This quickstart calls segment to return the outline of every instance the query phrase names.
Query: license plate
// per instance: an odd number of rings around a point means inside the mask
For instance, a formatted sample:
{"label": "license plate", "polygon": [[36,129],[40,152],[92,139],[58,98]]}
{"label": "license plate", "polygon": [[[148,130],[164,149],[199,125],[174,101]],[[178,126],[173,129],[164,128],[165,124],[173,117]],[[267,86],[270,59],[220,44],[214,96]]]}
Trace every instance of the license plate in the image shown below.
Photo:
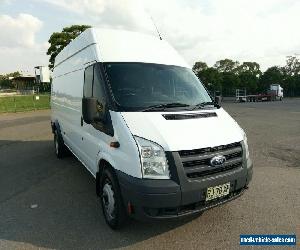
{"label": "license plate", "polygon": [[212,187],[209,187],[207,188],[206,201],[208,201],[225,196],[229,194],[230,188],[230,182],[224,184]]}

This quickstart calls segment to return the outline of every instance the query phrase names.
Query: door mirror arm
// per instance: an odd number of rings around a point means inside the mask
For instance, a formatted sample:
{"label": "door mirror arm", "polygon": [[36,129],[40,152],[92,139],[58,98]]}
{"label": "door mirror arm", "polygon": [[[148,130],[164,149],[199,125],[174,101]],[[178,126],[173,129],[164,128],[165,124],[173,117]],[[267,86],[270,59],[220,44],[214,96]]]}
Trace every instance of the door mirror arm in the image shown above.
{"label": "door mirror arm", "polygon": [[215,96],[215,98],[214,102],[219,106],[221,106],[221,96]]}

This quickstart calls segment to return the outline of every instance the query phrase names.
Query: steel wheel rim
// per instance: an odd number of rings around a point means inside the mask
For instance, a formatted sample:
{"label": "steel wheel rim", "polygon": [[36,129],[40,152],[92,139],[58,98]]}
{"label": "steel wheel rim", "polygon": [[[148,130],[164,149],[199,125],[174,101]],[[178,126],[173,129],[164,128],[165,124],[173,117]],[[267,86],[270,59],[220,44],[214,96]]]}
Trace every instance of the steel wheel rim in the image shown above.
{"label": "steel wheel rim", "polygon": [[107,183],[103,186],[102,201],[103,206],[107,219],[111,221],[112,220],[115,218],[115,203],[114,192],[112,188],[111,184]]}

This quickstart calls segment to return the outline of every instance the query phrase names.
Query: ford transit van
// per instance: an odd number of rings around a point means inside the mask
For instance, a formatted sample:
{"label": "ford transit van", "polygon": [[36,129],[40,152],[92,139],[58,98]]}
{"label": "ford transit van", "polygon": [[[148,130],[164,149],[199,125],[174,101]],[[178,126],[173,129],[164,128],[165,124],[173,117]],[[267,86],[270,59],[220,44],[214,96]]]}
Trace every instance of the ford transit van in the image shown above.
{"label": "ford transit van", "polygon": [[213,99],[185,61],[166,41],[150,35],[127,31],[91,28],[86,30],[61,51],[55,60],[51,98],[51,124],[54,135],[55,152],[58,158],[63,158],[70,150],[96,179],[96,193],[99,197],[105,219],[109,226],[115,229],[120,227],[129,216],[143,220],[155,220],[177,218],[194,214],[200,214],[205,210],[232,200],[242,195],[247,188],[252,176],[252,167],[245,133],[229,114]]}

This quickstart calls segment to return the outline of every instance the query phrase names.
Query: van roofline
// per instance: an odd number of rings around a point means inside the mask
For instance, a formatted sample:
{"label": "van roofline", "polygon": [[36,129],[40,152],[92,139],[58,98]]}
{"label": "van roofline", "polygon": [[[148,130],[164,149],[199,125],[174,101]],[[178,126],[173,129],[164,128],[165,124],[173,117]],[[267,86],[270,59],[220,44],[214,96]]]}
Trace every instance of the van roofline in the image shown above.
{"label": "van roofline", "polygon": [[76,54],[80,53],[83,50],[95,44],[98,48],[100,54],[98,58],[100,62],[134,62],[153,63],[169,65],[174,65],[191,68],[186,62],[168,42],[164,40],[160,40],[157,36],[131,31],[114,29],[94,28],[89,28],[83,32],[62,50],[57,56],[55,60],[55,67],[56,67]]}

